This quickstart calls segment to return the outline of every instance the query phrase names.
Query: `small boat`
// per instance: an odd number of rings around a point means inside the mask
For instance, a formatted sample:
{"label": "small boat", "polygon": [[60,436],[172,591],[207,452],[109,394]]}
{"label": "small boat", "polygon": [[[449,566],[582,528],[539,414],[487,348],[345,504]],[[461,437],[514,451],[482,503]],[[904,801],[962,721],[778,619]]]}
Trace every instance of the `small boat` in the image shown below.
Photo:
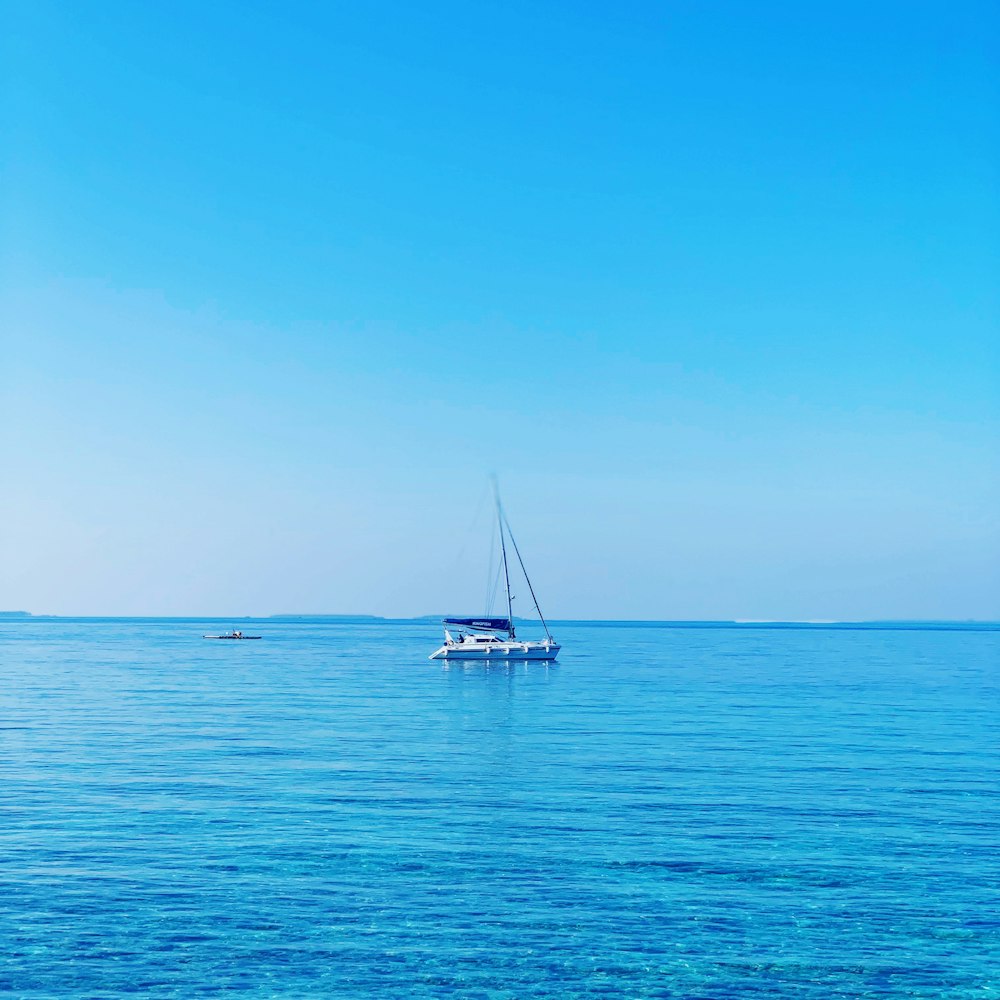
{"label": "small boat", "polygon": [[[561,647],[553,638],[542,614],[535,594],[500,501],[499,493],[495,486],[495,496],[502,562],[502,570],[506,593],[507,617],[494,617],[488,613],[479,617],[444,618],[444,644],[431,655],[429,659],[496,660],[554,660]],[[512,610],[512,598],[506,546],[506,539],[510,540],[529,590],[545,635],[545,640],[520,640],[516,635]],[[458,634],[453,635],[447,626],[453,626]]]}
{"label": "small boat", "polygon": [[202,638],[209,639],[236,640],[244,640],[261,639],[263,636],[255,635],[246,635],[240,631],[233,630],[231,633],[219,635],[206,635]]}

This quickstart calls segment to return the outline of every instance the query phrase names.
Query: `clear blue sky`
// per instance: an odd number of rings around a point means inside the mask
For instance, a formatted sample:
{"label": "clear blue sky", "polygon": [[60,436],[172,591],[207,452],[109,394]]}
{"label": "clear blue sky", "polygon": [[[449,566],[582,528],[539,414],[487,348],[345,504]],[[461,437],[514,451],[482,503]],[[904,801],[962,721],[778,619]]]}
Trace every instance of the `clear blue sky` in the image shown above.
{"label": "clear blue sky", "polygon": [[1000,10],[994,3],[252,3],[90,4],[1,0],[0,441],[0,607],[59,613],[478,612],[488,546],[481,494],[495,470],[545,608],[554,618],[1000,618],[1000,195],[1000,71],[995,57]]}

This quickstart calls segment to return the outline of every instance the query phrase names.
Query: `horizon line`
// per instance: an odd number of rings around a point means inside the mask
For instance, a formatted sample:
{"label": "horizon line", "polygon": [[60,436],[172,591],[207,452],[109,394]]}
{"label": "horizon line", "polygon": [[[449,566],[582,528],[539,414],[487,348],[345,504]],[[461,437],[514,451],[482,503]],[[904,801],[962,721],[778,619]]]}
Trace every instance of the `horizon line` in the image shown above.
{"label": "horizon line", "polygon": [[[903,625],[908,624],[985,625],[1000,626],[1000,619],[948,618],[782,619],[707,618],[703,619],[667,618],[555,618],[548,619],[552,623],[584,624],[725,625],[751,627],[790,625],[821,627],[853,625]],[[448,615],[430,614],[410,616],[392,616],[363,613],[350,614],[336,613],[216,614],[71,614],[39,613],[24,611],[0,611],[0,620],[14,621],[20,619],[50,620],[54,619],[129,620],[251,620],[255,621],[316,620],[406,622],[424,622],[441,620]],[[514,616],[514,620],[520,622],[533,622],[533,618]]]}

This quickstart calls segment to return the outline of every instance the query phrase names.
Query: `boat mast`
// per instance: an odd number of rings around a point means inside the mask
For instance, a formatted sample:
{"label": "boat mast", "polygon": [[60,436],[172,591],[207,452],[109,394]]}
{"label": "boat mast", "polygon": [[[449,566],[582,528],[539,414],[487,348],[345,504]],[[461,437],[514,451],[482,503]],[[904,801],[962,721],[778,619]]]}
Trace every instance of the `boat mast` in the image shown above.
{"label": "boat mast", "polygon": [[498,525],[500,537],[508,608],[509,633],[510,639],[516,638],[512,613],[512,602],[504,535],[504,518],[500,501],[498,486],[494,479],[494,491],[497,511]]}
{"label": "boat mast", "polygon": [[506,519],[506,515],[502,515],[513,546],[533,600],[538,615],[548,640],[551,644],[553,640],[541,611],[527,572],[512,532]]}

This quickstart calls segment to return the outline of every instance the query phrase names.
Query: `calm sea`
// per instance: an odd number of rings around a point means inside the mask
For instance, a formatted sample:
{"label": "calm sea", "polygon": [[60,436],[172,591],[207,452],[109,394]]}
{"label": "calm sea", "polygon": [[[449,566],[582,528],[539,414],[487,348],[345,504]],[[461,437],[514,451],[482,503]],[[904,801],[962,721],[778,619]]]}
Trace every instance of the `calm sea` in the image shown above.
{"label": "calm sea", "polygon": [[0,621],[0,994],[23,998],[194,997],[591,997],[986,998],[1000,994],[1000,632],[986,628],[790,629],[563,624],[553,630],[566,647],[557,665],[443,666],[426,658],[440,640],[433,623],[257,622],[261,642],[210,642],[202,633],[250,625],[242,620],[64,620]]}

